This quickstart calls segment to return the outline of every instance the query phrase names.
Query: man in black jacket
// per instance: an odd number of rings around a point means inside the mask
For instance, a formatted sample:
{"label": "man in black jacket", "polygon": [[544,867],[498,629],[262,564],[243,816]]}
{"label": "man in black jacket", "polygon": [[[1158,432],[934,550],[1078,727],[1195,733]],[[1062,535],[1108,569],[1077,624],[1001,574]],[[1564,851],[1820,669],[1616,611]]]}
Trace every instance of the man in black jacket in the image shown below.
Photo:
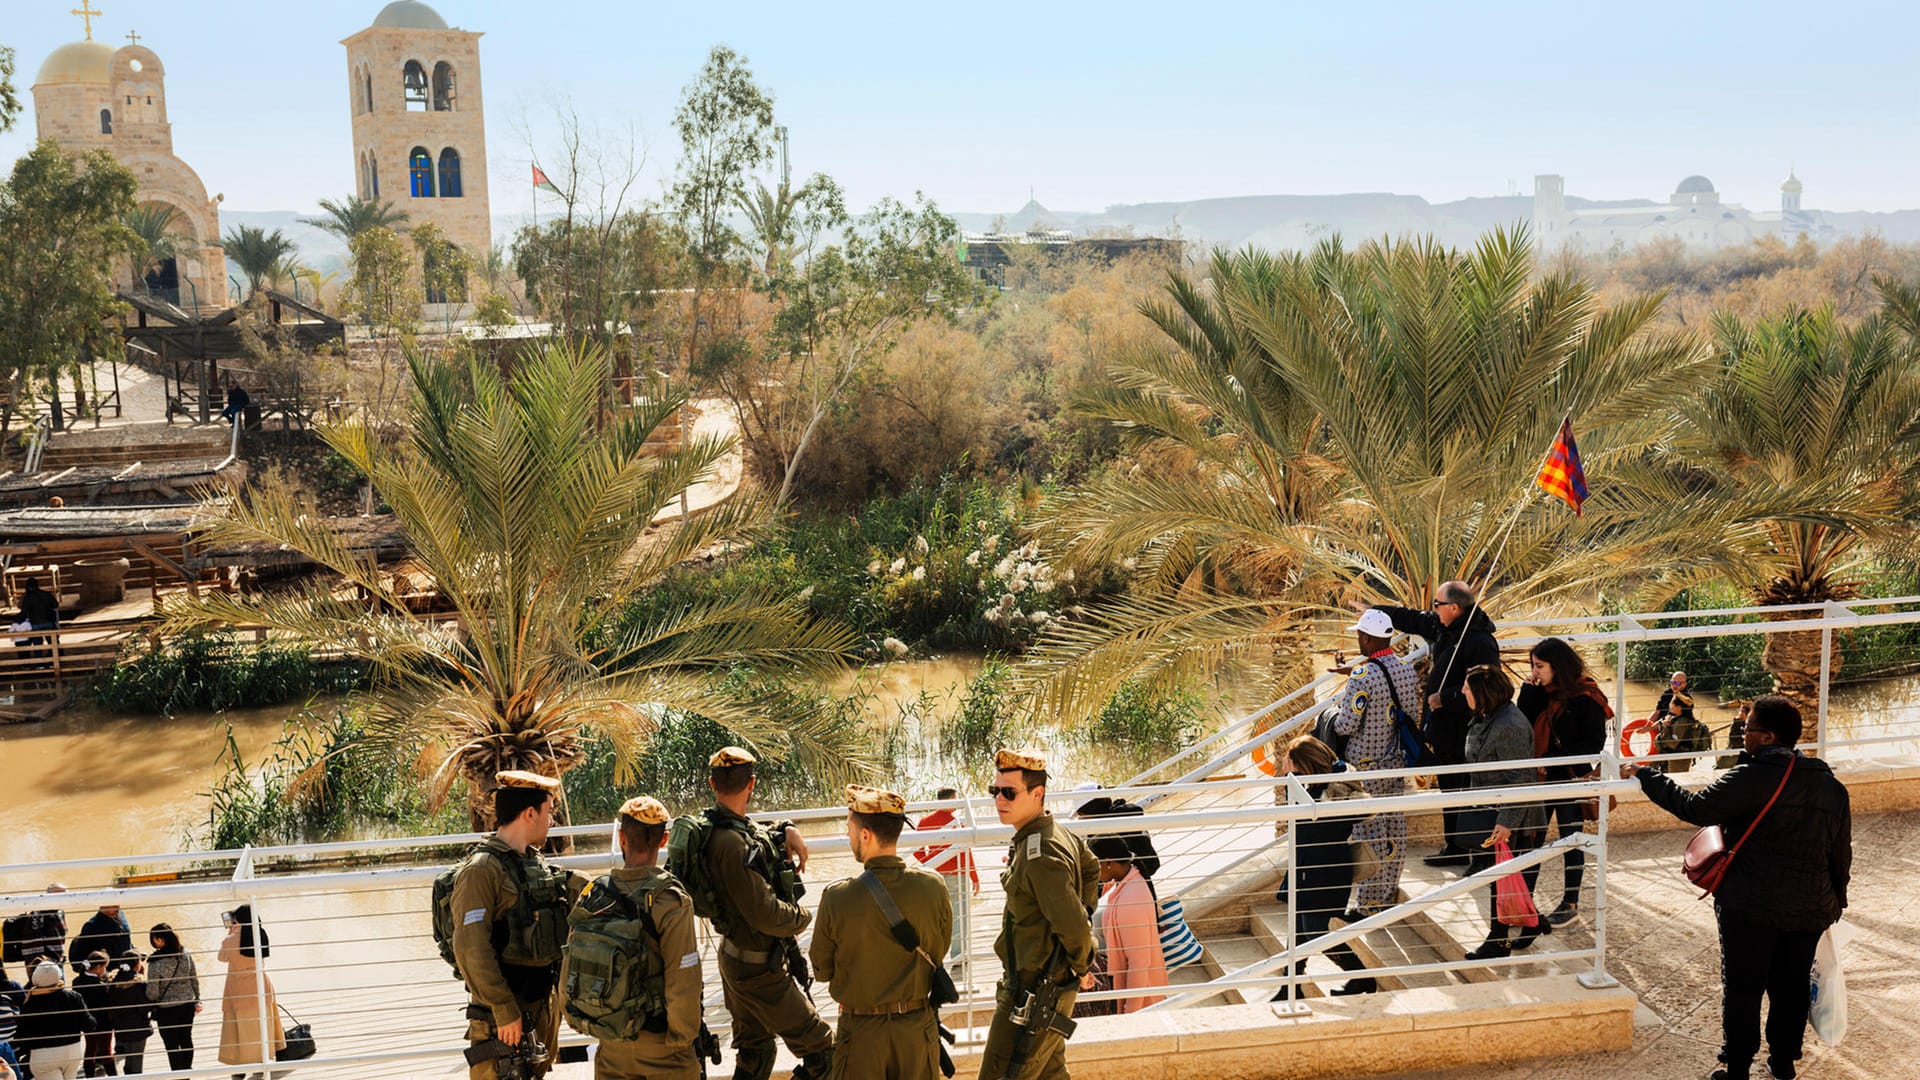
{"label": "man in black jacket", "polygon": [[[1494,636],[1495,624],[1478,607],[1474,592],[1465,582],[1449,581],[1436,588],[1431,610],[1385,605],[1371,605],[1389,615],[1396,630],[1421,637],[1429,643],[1429,665],[1424,687],[1426,695],[1422,730],[1429,755],[1426,764],[1455,765],[1465,762],[1465,738],[1471,714],[1460,692],[1467,672],[1478,666],[1499,663],[1499,646]],[[1460,833],[1461,811],[1449,808],[1442,813],[1444,844],[1441,852],[1424,860],[1432,866],[1466,865],[1472,847]],[[1464,772],[1438,775],[1438,787],[1444,791],[1466,790],[1470,785],[1470,776]]]}
{"label": "man in black jacket", "polygon": [[103,952],[111,959],[133,949],[129,926],[118,904],[101,906],[96,913],[87,920],[74,940],[70,953],[75,974],[82,974],[89,970],[88,955],[97,950]]}
{"label": "man in black jacket", "polygon": [[1720,825],[1730,849],[1752,828],[1752,833],[1732,858],[1715,899],[1722,957],[1723,993],[1723,1067],[1711,1074],[1713,1080],[1746,1080],[1760,1047],[1760,1004],[1763,993],[1769,1002],[1766,1032],[1769,1077],[1795,1078],[1810,1007],[1810,973],[1818,939],[1846,908],[1851,861],[1851,831],[1849,794],[1824,761],[1799,755],[1793,748],[1802,731],[1802,717],[1786,697],[1767,695],[1753,701],[1737,765],[1703,790],[1691,793],[1655,770],[1624,763],[1621,775],[1637,778],[1650,800],[1683,820],[1698,826]]}

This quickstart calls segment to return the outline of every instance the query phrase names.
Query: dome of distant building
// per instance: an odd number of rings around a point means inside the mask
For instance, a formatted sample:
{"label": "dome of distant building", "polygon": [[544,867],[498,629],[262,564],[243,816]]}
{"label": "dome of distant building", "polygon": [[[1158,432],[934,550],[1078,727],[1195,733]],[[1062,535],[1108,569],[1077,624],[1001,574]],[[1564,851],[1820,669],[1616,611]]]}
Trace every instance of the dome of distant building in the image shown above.
{"label": "dome of distant building", "polygon": [[1707,178],[1698,174],[1685,177],[1675,189],[1677,194],[1709,194],[1715,191],[1714,184]]}
{"label": "dome of distant building", "polygon": [[1790,176],[1781,186],[1781,192],[1791,194],[1800,194],[1803,190],[1803,184],[1797,178],[1797,176],[1790,172]]}
{"label": "dome of distant building", "polygon": [[449,28],[447,23],[433,8],[416,0],[396,0],[382,9],[373,22],[373,26],[380,27],[429,30],[445,30]]}
{"label": "dome of distant building", "polygon": [[35,85],[84,84],[106,84],[110,81],[109,70],[114,48],[102,42],[82,41],[61,46],[48,56],[36,76]]}

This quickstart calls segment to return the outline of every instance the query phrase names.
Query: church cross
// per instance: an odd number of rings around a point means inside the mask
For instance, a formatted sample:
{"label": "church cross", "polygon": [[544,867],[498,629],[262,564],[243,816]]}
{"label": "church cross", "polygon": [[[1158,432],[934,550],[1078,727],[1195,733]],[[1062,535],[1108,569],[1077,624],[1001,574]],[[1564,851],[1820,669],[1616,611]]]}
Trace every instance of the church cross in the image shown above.
{"label": "church cross", "polygon": [[85,24],[86,40],[91,41],[91,18],[104,14],[99,10],[90,8],[90,0],[83,0],[80,8],[73,9],[70,14],[82,16]]}
{"label": "church cross", "polygon": [[127,36],[128,43],[137,45],[139,38],[137,32],[130,31]]}

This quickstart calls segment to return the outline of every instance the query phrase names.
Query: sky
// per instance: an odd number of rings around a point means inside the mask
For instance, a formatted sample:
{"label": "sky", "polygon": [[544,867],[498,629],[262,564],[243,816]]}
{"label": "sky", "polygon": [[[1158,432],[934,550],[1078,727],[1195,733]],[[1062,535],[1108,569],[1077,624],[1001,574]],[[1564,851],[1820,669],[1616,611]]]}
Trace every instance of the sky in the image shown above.
{"label": "sky", "polygon": [[[555,114],[571,107],[616,155],[634,131],[646,160],[639,191],[657,196],[678,157],[672,109],[712,46],[723,42],[745,55],[790,132],[795,176],[824,170],[841,181],[853,206],[923,190],[950,211],[1013,212],[1032,196],[1057,211],[1236,195],[1395,192],[1437,201],[1531,191],[1534,173],[1563,173],[1569,194],[1597,198],[1663,197],[1688,173],[1710,176],[1726,200],[1769,210],[1790,167],[1805,181],[1808,208],[1885,210],[1920,207],[1920,71],[1911,46],[1920,34],[1920,4],[1731,2],[1301,2],[1141,4],[979,0],[967,4],[755,3],[658,4],[637,0],[437,0],[449,24],[483,32],[481,51],[493,213],[530,213],[529,160],[555,153]],[[344,38],[370,24],[380,0],[287,5],[235,0],[175,0],[159,7],[95,0],[94,37],[119,45],[131,29],[165,61],[176,150],[234,210],[312,210],[317,199],[346,195],[354,184]],[[15,48],[22,97],[51,49],[84,36],[74,0],[0,0],[0,44]],[[31,104],[19,126],[0,138],[0,162],[10,162],[32,144]]]}

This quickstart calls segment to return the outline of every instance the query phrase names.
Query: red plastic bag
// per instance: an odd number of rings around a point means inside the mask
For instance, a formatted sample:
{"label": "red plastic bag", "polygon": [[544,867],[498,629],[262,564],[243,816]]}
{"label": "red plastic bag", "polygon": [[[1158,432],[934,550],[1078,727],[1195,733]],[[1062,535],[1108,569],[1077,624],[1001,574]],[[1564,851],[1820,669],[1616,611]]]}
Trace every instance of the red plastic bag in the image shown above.
{"label": "red plastic bag", "polygon": [[[1531,892],[1522,874],[1516,871],[1498,879],[1496,885],[1496,918],[1501,925],[1531,928],[1538,926],[1540,917]],[[1508,844],[1502,841],[1495,844],[1496,863],[1511,861],[1513,856]]]}

